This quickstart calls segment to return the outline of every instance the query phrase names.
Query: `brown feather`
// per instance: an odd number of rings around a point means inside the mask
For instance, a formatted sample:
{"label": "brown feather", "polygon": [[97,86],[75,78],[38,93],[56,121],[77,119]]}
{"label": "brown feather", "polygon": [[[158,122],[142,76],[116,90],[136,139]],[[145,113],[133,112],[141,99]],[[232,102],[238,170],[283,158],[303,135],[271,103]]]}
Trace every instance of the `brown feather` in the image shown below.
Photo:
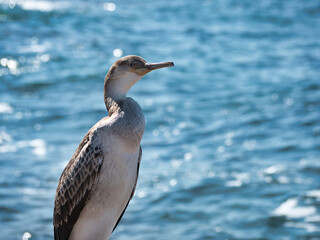
{"label": "brown feather", "polygon": [[103,155],[102,150],[99,144],[96,144],[97,140],[96,132],[91,129],[82,140],[74,154],[61,175],[57,189],[55,198],[53,222],[54,222],[54,240],[68,240],[74,225],[90,196],[90,193],[95,183],[103,161]]}

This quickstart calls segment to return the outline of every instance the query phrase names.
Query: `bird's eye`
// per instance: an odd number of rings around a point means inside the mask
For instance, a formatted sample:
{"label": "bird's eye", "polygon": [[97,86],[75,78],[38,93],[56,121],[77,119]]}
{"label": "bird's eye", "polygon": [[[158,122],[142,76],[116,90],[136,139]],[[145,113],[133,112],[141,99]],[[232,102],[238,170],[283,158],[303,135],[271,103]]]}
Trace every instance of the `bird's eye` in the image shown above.
{"label": "bird's eye", "polygon": [[131,67],[134,65],[131,63],[128,65]]}

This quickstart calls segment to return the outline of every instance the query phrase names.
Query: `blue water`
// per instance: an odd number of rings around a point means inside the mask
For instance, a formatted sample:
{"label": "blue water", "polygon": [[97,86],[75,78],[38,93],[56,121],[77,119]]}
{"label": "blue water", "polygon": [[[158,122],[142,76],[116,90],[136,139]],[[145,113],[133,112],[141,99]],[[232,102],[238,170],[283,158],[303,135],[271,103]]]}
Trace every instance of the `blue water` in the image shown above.
{"label": "blue water", "polygon": [[112,4],[101,1],[68,1],[0,0],[0,239],[53,239],[52,219],[54,195],[60,174],[88,129],[107,114],[103,101],[103,79],[110,65],[121,56],[132,54],[139,55],[151,62],[174,61],[175,68],[158,70],[147,75],[131,89],[129,95],[140,103],[146,118],[146,128],[142,143],[143,155],[136,193],[112,239],[117,240],[192,239],[282,239],[320,239],[320,17],[320,1],[278,0],[244,1],[229,0],[205,1],[171,1],[121,0]]}

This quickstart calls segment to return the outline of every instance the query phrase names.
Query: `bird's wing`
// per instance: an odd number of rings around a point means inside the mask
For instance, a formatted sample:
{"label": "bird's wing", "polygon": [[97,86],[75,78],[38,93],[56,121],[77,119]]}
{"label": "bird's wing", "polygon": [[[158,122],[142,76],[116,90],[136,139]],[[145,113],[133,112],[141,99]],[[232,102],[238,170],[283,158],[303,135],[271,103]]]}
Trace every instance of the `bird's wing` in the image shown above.
{"label": "bird's wing", "polygon": [[126,210],[128,205],[134,194],[136,186],[139,173],[140,161],[141,161],[142,153],[142,149],[140,145],[140,147],[138,160],[137,167],[137,174],[134,186],[129,199],[122,213],[117,221],[116,225],[114,226],[113,231],[115,230],[119,223],[122,218],[123,215]]}
{"label": "bird's wing", "polygon": [[55,197],[53,222],[54,224],[54,240],[66,240],[68,239],[75,224],[79,216],[90,196],[91,191],[98,178],[97,177],[103,161],[103,153],[97,137],[97,131],[92,131],[90,130],[82,140],[73,156],[64,170],[60,178]]}

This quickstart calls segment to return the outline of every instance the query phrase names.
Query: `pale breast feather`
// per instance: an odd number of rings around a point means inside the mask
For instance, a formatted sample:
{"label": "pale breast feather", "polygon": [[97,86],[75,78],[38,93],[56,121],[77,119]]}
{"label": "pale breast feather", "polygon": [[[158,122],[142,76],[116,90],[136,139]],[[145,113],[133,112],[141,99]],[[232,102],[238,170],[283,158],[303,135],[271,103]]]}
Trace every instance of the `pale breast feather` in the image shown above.
{"label": "pale breast feather", "polygon": [[96,131],[89,131],[79,145],[76,151],[61,175],[57,189],[55,198],[53,222],[54,222],[54,236],[55,240],[67,240],[71,233],[73,227],[86,203],[90,197],[91,192],[98,178],[97,179],[103,160],[103,154],[101,146],[99,143]]}
{"label": "pale breast feather", "polygon": [[134,185],[129,199],[128,200],[128,201],[120,216],[115,225],[113,229],[113,231],[115,230],[122,218],[129,204],[129,203],[133,197],[134,193],[135,193],[135,189],[136,187],[139,174],[140,163],[141,161],[142,153],[142,149],[140,145],[139,152],[139,153],[137,165],[137,173]]}

